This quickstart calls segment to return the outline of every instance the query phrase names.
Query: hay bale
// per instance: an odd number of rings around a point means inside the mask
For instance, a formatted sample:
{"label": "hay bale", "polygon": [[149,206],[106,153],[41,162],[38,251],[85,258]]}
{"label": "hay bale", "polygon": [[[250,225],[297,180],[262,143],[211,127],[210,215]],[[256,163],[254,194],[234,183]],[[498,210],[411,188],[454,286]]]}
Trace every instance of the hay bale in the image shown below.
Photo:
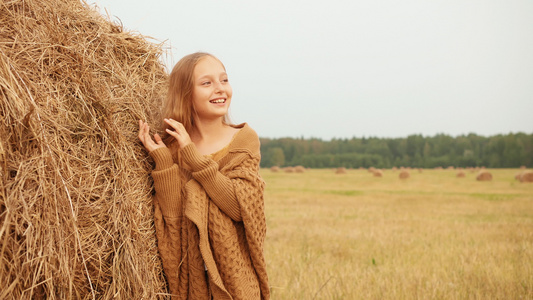
{"label": "hay bale", "polygon": [[295,166],[294,169],[295,173],[303,173],[305,172],[305,168],[302,166]]}
{"label": "hay bale", "polygon": [[373,173],[376,171],[376,168],[372,167],[369,167],[368,170],[368,172]]}
{"label": "hay bale", "polygon": [[492,179],[492,174],[490,172],[486,171],[481,171],[477,174],[476,179],[478,181],[491,181]]}
{"label": "hay bale", "polygon": [[466,176],[465,172],[461,170],[462,171],[458,171],[456,174],[456,177],[460,178],[464,178]]}
{"label": "hay bale", "polygon": [[275,166],[273,166],[270,168],[271,172],[279,172],[280,168],[281,167]]}
{"label": "hay bale", "polygon": [[409,171],[405,170],[402,170],[399,174],[399,178],[402,179],[407,179],[411,176],[410,175]]}
{"label": "hay bale", "polygon": [[0,271],[0,299],[111,299],[154,299],[167,292],[158,256],[153,226],[150,176],[151,164],[137,138],[138,120],[143,119],[154,125],[166,88],[167,75],[160,61],[161,47],[150,43],[141,35],[124,32],[121,26],[112,23],[79,0],[48,0],[30,1],[2,1],[0,8],[0,162],[0,257],[2,261]]}
{"label": "hay bale", "polygon": [[525,164],[524,166],[523,164],[520,168],[521,170],[525,170],[526,168]]}
{"label": "hay bale", "polygon": [[345,167],[340,167],[336,169],[335,173],[338,174],[346,174],[347,172]]}
{"label": "hay bale", "polygon": [[374,169],[373,173],[372,173],[374,177],[383,177],[383,174],[382,170],[378,169]]}
{"label": "hay bale", "polygon": [[533,182],[533,172],[531,171],[525,171],[521,173],[520,178],[520,182],[524,182],[522,183],[529,182]]}
{"label": "hay bale", "polygon": [[294,167],[289,167],[291,166],[283,168],[284,172],[289,173],[294,173],[295,171]]}

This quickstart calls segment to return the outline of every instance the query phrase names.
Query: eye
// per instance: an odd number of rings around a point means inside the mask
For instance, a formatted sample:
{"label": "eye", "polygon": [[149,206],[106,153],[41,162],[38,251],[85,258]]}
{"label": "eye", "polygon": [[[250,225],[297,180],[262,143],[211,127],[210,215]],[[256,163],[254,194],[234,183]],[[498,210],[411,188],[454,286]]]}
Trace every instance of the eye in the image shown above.
{"label": "eye", "polygon": [[220,80],[224,83],[228,83],[229,81],[229,79],[225,78],[227,79],[224,79]]}
{"label": "eye", "polygon": [[208,81],[205,81],[200,84],[202,85],[208,85],[212,82]]}

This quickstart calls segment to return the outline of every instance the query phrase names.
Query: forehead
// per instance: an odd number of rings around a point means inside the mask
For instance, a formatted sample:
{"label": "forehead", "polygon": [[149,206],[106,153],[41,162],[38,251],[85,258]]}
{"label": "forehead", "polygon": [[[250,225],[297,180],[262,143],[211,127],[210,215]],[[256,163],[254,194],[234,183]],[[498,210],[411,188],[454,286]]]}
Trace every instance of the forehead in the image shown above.
{"label": "forehead", "polygon": [[225,73],[225,69],[221,62],[217,59],[213,57],[209,56],[207,56],[199,60],[194,69],[194,77],[198,77],[210,75],[218,75],[222,73]]}

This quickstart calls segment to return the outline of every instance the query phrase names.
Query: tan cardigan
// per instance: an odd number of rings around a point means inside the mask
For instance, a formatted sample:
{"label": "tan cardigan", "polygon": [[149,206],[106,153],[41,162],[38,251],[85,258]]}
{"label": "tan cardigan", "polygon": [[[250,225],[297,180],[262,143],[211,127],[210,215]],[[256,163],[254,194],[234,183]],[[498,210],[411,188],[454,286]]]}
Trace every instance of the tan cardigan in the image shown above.
{"label": "tan cardigan", "polygon": [[[263,200],[264,182],[259,174],[260,150],[259,139],[255,131],[246,124],[235,126],[241,128],[227,147],[209,156],[204,156],[200,154],[193,143],[178,151],[174,157],[168,147],[155,150],[150,153],[157,165],[152,173],[156,193],[154,199],[155,213],[154,217],[160,255],[173,299],[252,299],[270,299],[266,266],[263,254],[263,245],[266,233],[266,225]],[[209,276],[207,281],[205,274],[206,268]]]}

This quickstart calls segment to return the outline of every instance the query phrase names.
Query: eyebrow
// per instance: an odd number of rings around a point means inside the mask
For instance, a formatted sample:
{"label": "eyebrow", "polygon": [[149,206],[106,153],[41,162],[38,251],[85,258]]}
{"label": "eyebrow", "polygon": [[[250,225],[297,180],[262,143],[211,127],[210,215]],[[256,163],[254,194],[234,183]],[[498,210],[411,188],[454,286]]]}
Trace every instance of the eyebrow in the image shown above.
{"label": "eyebrow", "polygon": [[[210,74],[204,74],[206,75],[201,75],[196,79],[201,80],[199,79],[209,78],[216,77],[216,75],[214,76]],[[226,72],[222,72],[218,75],[221,76],[227,76],[227,73]]]}

